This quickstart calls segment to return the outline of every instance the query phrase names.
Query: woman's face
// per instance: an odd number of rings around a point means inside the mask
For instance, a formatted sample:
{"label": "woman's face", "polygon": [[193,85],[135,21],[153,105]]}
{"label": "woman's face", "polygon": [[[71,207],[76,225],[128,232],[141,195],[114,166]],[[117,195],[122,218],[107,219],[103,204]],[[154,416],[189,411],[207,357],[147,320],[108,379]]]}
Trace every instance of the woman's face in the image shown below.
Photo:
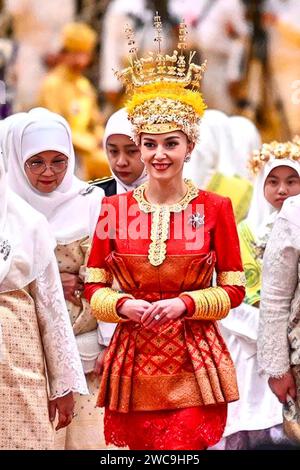
{"label": "woman's face", "polygon": [[280,210],[282,206],[284,201],[289,197],[294,196],[300,194],[300,178],[296,170],[290,167],[286,166],[280,166],[273,169],[269,174],[266,179],[264,187],[264,194],[266,199],[275,209]]}
{"label": "woman's face", "polygon": [[141,153],[139,149],[130,138],[131,137],[121,134],[114,134],[109,137],[106,144],[106,150],[110,165],[113,172],[124,184],[131,184],[140,177],[144,169],[144,165],[141,159]]}
{"label": "woman's face", "polygon": [[142,157],[144,161],[147,172],[149,176],[160,180],[171,180],[174,176],[179,175],[181,176],[186,155],[191,153],[195,145],[189,142],[185,134],[181,131],[172,131],[172,132],[161,134],[151,134],[141,133],[141,143],[140,145]]}
{"label": "woman's face", "polygon": [[50,193],[56,189],[62,182],[65,176],[68,164],[68,158],[63,154],[57,151],[43,151],[31,157],[25,162],[24,169],[27,177],[30,183],[34,188],[43,193]]}

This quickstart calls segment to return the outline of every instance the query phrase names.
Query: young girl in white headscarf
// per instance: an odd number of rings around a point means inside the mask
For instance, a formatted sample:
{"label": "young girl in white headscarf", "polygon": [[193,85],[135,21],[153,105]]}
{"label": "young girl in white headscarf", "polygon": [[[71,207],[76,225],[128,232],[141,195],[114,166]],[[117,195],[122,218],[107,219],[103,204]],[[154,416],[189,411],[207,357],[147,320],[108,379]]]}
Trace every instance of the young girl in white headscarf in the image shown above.
{"label": "young girl in white headscarf", "polygon": [[240,396],[240,401],[229,404],[227,425],[224,434],[227,438],[217,445],[227,450],[250,449],[265,442],[270,443],[282,439],[282,407],[276,397],[269,388],[266,376],[261,376],[258,371],[257,356],[257,346],[262,266],[262,257],[274,223],[285,200],[289,197],[300,193],[300,181],[299,146],[295,143],[288,142],[284,143],[273,142],[262,146],[261,150],[255,153],[251,161],[252,168],[257,175],[255,182],[253,196],[248,217],[238,226],[242,257],[247,282],[245,301],[238,307],[232,310],[228,316],[220,322],[222,333],[236,366]]}
{"label": "young girl in white headscarf", "polygon": [[[74,407],[73,392],[84,394],[88,393],[82,368],[65,303],[54,252],[55,240],[50,234],[50,229],[45,218],[20,198],[8,189],[4,167],[3,154],[0,158],[0,317],[1,329],[0,352],[0,412],[2,429],[0,435],[0,449],[27,449],[37,450],[54,449],[54,433],[53,422],[58,411],[58,429],[68,425],[72,420]],[[7,131],[1,125],[1,135]]]}
{"label": "young girl in white headscarf", "polygon": [[145,182],[147,180],[147,176],[144,165],[141,159],[141,152],[132,139],[132,130],[131,125],[128,119],[126,110],[123,108],[112,114],[108,120],[105,129],[103,139],[103,146],[107,156],[113,177],[103,179],[95,183],[104,190],[107,197],[116,194],[120,194],[134,189]]}
{"label": "young girl in white headscarf", "polygon": [[94,392],[97,386],[93,371],[95,361],[101,349],[97,337],[97,324],[90,312],[89,305],[82,297],[84,267],[86,254],[89,244],[89,239],[93,233],[100,209],[103,192],[99,189],[90,186],[74,176],[75,161],[70,129],[65,120],[58,115],[37,107],[12,126],[11,141],[7,146],[9,150],[8,169],[9,186],[34,208],[44,214],[50,225],[57,244],[56,255],[68,309],[87,380],[91,397],[76,396],[75,410],[76,418],[65,433],[60,432],[57,437],[57,448],[76,449],[100,449],[103,443],[99,434],[99,425],[101,418],[99,411],[94,408]]}

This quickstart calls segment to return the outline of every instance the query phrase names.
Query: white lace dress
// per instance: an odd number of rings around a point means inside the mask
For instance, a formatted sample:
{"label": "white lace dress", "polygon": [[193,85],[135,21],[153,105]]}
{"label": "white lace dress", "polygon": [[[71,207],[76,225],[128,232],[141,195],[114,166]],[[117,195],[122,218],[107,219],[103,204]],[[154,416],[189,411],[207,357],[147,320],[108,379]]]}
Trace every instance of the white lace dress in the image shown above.
{"label": "white lace dress", "polygon": [[265,251],[263,267],[263,281],[258,339],[258,358],[260,369],[269,376],[280,377],[288,370],[291,364],[300,365],[300,328],[299,324],[300,316],[300,286],[299,282],[300,272],[300,228],[284,218],[279,217],[275,225]]}
{"label": "white lace dress", "polygon": [[[224,438],[215,448],[222,450],[247,450],[255,448],[258,444],[282,441],[282,408],[279,402],[268,386],[267,377],[259,374],[257,358],[257,344],[260,313],[260,309],[243,301],[240,306],[231,310],[228,316],[219,322],[219,326],[236,368],[240,399],[228,405],[228,411],[226,427],[224,433]],[[255,258],[257,269],[258,284],[260,284],[262,260],[264,251],[272,230],[276,214],[274,213],[260,231],[260,236],[255,239],[253,234],[253,254]],[[247,269],[249,272],[249,265],[244,264],[247,279]],[[247,230],[251,231],[249,225]]]}
{"label": "white lace dress", "polygon": [[53,254],[53,260],[39,277],[32,283],[24,289],[0,294],[0,312],[2,335],[0,371],[0,414],[1,418],[0,443],[0,449],[54,449],[54,431],[48,415],[48,398],[52,399],[63,396],[72,391],[84,394],[88,393],[80,359],[65,303],[59,277],[56,260]]}
{"label": "white lace dress", "polygon": [[[281,377],[288,371],[291,366],[297,383],[297,399],[296,403],[290,398],[284,409],[284,427],[289,436],[297,434],[297,439],[300,439],[300,418],[300,323],[300,239],[299,213],[295,213],[292,221],[282,216],[276,222],[265,252],[263,270],[263,285],[261,303],[261,312],[258,339],[258,360],[261,372],[273,377]],[[291,427],[287,432],[287,421],[295,428],[290,433]]]}

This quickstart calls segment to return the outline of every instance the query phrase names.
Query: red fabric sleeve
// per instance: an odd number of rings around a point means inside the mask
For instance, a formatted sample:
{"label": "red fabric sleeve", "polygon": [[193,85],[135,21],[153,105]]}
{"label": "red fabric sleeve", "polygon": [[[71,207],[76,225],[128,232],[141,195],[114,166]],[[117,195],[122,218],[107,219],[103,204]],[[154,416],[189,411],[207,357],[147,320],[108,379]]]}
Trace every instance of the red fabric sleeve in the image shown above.
{"label": "red fabric sleeve", "polygon": [[[116,228],[116,213],[114,205],[109,202],[109,198],[104,197],[102,201],[100,214],[93,239],[90,253],[87,265],[87,268],[94,268],[107,269],[105,261],[106,258],[113,249],[113,238]],[[98,283],[85,283],[84,292],[85,298],[90,302],[92,295],[100,288],[112,286],[110,284]]]}
{"label": "red fabric sleeve", "polygon": [[195,306],[194,302],[190,296],[184,294],[180,296],[180,298],[184,303],[186,307],[186,311],[185,315],[189,316],[189,317],[193,316],[193,315],[195,311]]}
{"label": "red fabric sleeve", "polygon": [[[243,267],[241,258],[239,240],[231,201],[228,197],[223,199],[221,206],[217,215],[217,220],[213,237],[216,254],[216,270],[217,274],[227,272],[243,272]],[[222,284],[217,284],[224,289],[228,294],[230,298],[232,308],[237,307],[243,301],[245,294],[245,286]]]}
{"label": "red fabric sleeve", "polygon": [[84,296],[88,302],[90,302],[93,295],[98,289],[104,287],[108,287],[104,284],[98,283],[85,283],[84,288]]}

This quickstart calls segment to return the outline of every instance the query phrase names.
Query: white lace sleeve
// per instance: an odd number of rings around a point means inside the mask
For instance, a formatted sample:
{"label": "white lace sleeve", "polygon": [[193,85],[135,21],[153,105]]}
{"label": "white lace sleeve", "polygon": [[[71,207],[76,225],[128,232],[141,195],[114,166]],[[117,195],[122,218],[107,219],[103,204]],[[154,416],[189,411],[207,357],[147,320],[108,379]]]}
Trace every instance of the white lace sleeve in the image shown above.
{"label": "white lace sleeve", "polygon": [[288,221],[280,217],[275,223],[274,227],[267,245],[263,261],[263,282],[260,307],[260,317],[258,339],[258,361],[261,371],[271,376],[278,377],[282,376],[288,370],[290,365],[288,336],[287,334],[288,322],[291,310],[291,304],[294,297],[298,279],[298,270],[299,252],[294,243],[293,244],[292,229]]}
{"label": "white lace sleeve", "polygon": [[47,369],[50,391],[50,399],[52,399],[63,396],[72,391],[82,394],[88,394],[88,391],[85,378],[74,335],[72,329],[64,298],[56,259],[53,254],[53,260],[31,286],[31,291],[35,300],[39,326],[46,360]]}

